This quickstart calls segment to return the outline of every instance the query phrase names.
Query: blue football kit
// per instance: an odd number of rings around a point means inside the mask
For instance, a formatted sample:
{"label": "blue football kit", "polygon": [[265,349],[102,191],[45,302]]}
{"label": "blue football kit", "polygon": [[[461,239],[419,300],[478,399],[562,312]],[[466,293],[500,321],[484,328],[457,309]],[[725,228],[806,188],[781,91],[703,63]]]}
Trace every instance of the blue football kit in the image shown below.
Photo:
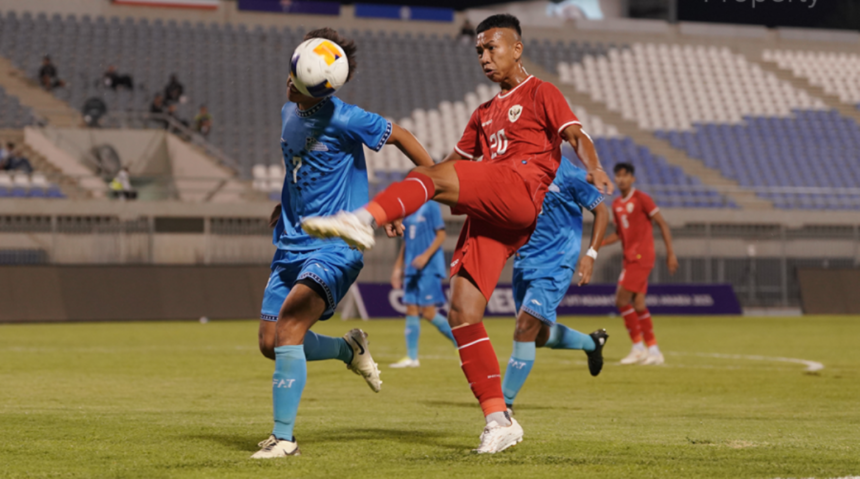
{"label": "blue football kit", "polygon": [[[440,205],[434,201],[429,201],[413,214],[404,219],[404,259],[403,304],[422,307],[420,314],[427,314],[424,308],[432,306],[439,307],[447,302],[442,287],[442,281],[446,275],[446,266],[442,248],[437,249],[425,266],[419,270],[412,265],[414,259],[424,253],[436,239],[438,231],[445,228]],[[421,327],[421,316],[407,314],[404,333],[408,357],[393,366],[407,364],[413,367],[418,364],[418,350]],[[433,313],[424,318],[437,328],[437,330],[456,345],[447,318],[433,308]]]}
{"label": "blue football kit", "polygon": [[367,170],[363,149],[364,144],[377,152],[384,146],[392,130],[392,124],[383,117],[346,103],[335,97],[329,97],[307,111],[300,111],[294,103],[286,102],[281,111],[282,126],[281,145],[286,172],[281,196],[282,212],[272,238],[277,248],[272,264],[272,273],[266,288],[261,315],[264,320],[275,321],[283,303],[293,285],[300,280],[309,279],[318,284],[325,293],[326,309],[321,319],[328,319],[357,277],[363,265],[362,254],[339,239],[322,239],[313,237],[302,231],[301,222],[304,217],[333,215],[343,210],[352,211],[365,205],[369,201]]}
{"label": "blue football kit", "polygon": [[403,219],[404,233],[404,304],[423,306],[441,306],[446,302],[441,283],[446,274],[444,254],[440,246],[422,270],[418,270],[412,264],[416,257],[424,253],[436,239],[437,231],[445,229],[440,205],[434,201],[429,201],[413,214]]}
{"label": "blue football kit", "polygon": [[[291,289],[299,282],[303,282],[320,294],[326,303],[320,320],[328,319],[357,277],[363,265],[362,254],[339,239],[320,239],[309,236],[301,229],[301,221],[308,216],[333,215],[342,210],[352,211],[368,203],[368,181],[363,146],[378,151],[384,146],[392,132],[392,124],[380,116],[345,103],[335,97],[329,97],[307,110],[299,110],[296,104],[287,102],[281,110],[282,127],[280,139],[286,173],[281,196],[281,214],[273,234],[273,241],[277,248],[271,266],[272,272],[266,287],[261,314],[262,320],[275,321]],[[308,330],[301,345],[275,346],[275,371],[272,379],[274,426],[272,434],[279,439],[291,442],[298,408],[307,377],[307,361],[339,359],[349,365],[357,355],[345,338],[323,336]]]}
{"label": "blue football kit", "polygon": [[[587,182],[585,171],[575,166],[566,158],[562,158],[555,179],[548,189],[536,227],[528,243],[519,249],[515,257],[513,277],[513,291],[517,313],[525,312],[545,323],[549,328],[549,337],[542,347],[554,349],[583,350],[590,354],[598,347],[593,336],[584,334],[557,322],[556,310],[567,292],[577,265],[581,246],[583,210],[594,210],[604,199],[603,195],[592,185]],[[536,343],[514,341],[512,354],[507,365],[502,387],[506,403],[510,408],[529,375],[536,357]]]}
{"label": "blue football kit", "polygon": [[574,166],[568,159],[563,159],[544,200],[535,230],[528,243],[517,251],[514,262],[513,285],[516,311],[523,310],[545,322],[552,323],[556,321],[556,310],[571,283],[577,264],[581,248],[583,217],[583,210],[593,210],[605,199],[598,189],[586,181],[586,171]]}

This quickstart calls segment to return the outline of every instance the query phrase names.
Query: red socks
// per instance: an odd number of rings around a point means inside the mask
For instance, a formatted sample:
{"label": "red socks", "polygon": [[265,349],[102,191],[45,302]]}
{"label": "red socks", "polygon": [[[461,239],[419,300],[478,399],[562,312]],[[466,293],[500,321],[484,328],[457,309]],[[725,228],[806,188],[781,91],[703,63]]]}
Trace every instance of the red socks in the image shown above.
{"label": "red socks", "polygon": [[642,335],[647,346],[653,346],[657,344],[653,330],[653,324],[650,313],[646,308],[644,311],[638,313],[639,325]]}
{"label": "red socks", "polygon": [[637,343],[642,342],[643,339],[640,327],[640,319],[633,307],[629,305],[624,308],[619,310],[623,318],[632,342]]}
{"label": "red socks", "polygon": [[377,195],[366,207],[367,211],[371,213],[377,225],[381,227],[395,220],[404,218],[415,212],[435,195],[435,187],[431,178],[421,173],[410,172],[403,181],[394,183]]}
{"label": "red socks", "polygon": [[485,416],[498,412],[507,411],[501,385],[501,377],[498,359],[482,323],[470,325],[454,328],[452,332],[456,340],[461,360],[461,366],[472,389],[473,393],[480,403]]}

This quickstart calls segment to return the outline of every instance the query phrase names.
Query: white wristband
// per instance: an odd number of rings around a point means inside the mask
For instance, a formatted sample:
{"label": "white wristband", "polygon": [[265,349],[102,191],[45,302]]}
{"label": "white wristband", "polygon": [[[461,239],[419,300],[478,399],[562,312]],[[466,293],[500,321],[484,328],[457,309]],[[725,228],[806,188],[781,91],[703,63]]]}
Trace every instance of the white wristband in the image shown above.
{"label": "white wristband", "polygon": [[598,256],[598,252],[592,247],[590,247],[587,251],[586,255],[589,257],[590,257],[595,260],[596,260]]}

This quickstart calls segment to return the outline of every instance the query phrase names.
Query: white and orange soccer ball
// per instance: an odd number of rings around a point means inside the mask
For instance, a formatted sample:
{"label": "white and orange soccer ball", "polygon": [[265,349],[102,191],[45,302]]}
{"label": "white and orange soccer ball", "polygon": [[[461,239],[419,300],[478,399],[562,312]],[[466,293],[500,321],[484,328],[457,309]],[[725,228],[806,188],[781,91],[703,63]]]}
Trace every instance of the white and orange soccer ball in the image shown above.
{"label": "white and orange soccer ball", "polygon": [[346,83],[349,73],[349,67],[346,55],[342,48],[332,41],[321,38],[315,38],[304,41],[296,48],[292,57],[290,74],[293,84],[302,94],[317,98],[322,98],[333,94]]}

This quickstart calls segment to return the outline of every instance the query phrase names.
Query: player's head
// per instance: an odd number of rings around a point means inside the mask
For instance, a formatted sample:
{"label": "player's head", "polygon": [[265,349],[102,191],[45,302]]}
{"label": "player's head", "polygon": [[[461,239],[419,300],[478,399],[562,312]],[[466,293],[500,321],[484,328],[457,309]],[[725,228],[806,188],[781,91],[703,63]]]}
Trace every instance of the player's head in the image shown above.
{"label": "player's head", "polygon": [[[307,40],[315,38],[324,38],[338,45],[346,54],[349,70],[346,82],[349,82],[353,77],[357,66],[356,57],[357,46],[354,41],[342,36],[335,30],[328,27],[309,31],[305,36],[303,40]],[[291,81],[288,77],[287,87],[289,100],[295,103],[312,101],[318,101],[319,98],[310,97],[302,94],[293,86]]]}
{"label": "player's head", "polygon": [[520,60],[523,52],[522,33],[519,20],[515,16],[508,14],[497,14],[489,17],[482,21],[476,28],[476,48],[481,66],[486,76],[493,81],[499,83],[516,71],[520,66]]}
{"label": "player's head", "polygon": [[615,164],[613,169],[615,176],[615,182],[619,189],[623,192],[629,191],[635,181],[635,169],[633,165],[629,163],[622,163],[624,162]]}

